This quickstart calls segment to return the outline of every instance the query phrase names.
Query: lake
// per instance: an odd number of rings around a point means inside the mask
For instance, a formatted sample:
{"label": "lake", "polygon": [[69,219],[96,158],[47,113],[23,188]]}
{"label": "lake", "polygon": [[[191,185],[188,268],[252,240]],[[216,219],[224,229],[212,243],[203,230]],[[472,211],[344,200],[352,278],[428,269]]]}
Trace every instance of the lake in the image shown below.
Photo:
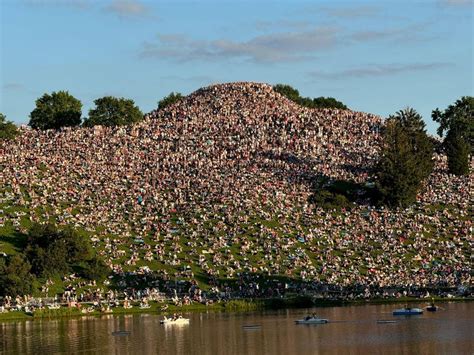
{"label": "lake", "polygon": [[[0,323],[0,353],[11,354],[99,353],[132,354],[314,354],[322,353],[347,354],[401,353],[408,354],[474,354],[474,302],[461,303],[438,303],[443,309],[435,313],[426,312],[420,316],[392,316],[391,311],[404,305],[370,305],[270,311],[243,313],[195,313],[185,314],[190,320],[189,326],[160,325],[161,315],[148,314],[93,317],[9,322]],[[329,320],[329,324],[313,325],[296,325],[294,321],[303,317],[309,313],[314,313]],[[376,322],[381,319],[396,320],[396,323],[380,324]],[[130,331],[128,335],[111,335],[115,331]]]}

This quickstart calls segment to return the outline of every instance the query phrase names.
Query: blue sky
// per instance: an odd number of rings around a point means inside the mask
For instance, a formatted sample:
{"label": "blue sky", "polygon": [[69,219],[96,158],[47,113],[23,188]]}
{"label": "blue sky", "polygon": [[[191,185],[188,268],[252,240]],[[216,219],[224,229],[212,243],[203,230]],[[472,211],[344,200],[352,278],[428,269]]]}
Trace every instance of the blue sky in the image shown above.
{"label": "blue sky", "polygon": [[215,1],[77,0],[1,0],[0,112],[16,123],[27,123],[36,99],[46,92],[66,90],[83,102],[83,117],[93,105],[93,100],[106,95],[132,98],[145,113],[154,109],[158,100],[173,90],[186,94],[213,83],[236,81],[252,81],[289,84],[297,88],[303,96],[333,96],[355,110],[375,113],[384,117],[407,106],[413,107],[422,114],[431,133],[437,128],[430,118],[431,110],[437,107],[444,108],[461,96],[473,94],[473,17],[474,5],[472,0],[390,1],[237,1],[223,0]]}

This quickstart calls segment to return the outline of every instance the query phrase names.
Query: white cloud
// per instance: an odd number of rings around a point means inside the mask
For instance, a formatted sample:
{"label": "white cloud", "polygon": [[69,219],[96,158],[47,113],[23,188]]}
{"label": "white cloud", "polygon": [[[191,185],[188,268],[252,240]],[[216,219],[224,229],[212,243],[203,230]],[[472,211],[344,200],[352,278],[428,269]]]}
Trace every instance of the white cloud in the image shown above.
{"label": "white cloud", "polygon": [[455,64],[443,62],[436,62],[432,63],[421,63],[399,64],[376,64],[353,68],[338,71],[328,72],[318,71],[309,73],[312,78],[332,79],[346,79],[352,77],[358,78],[365,77],[375,77],[392,75],[407,72],[414,72],[432,70],[453,66]]}
{"label": "white cloud", "polygon": [[137,0],[112,0],[108,6],[104,7],[104,11],[113,14],[122,18],[129,17],[127,18],[133,17],[131,18],[142,17],[147,17],[151,14],[149,8],[139,1]]}
{"label": "white cloud", "polygon": [[236,41],[227,39],[207,40],[196,40],[188,36],[177,34],[158,36],[158,42],[145,42],[139,56],[147,58],[174,59],[182,62],[196,60],[228,59],[233,58],[262,62],[275,62],[300,60],[311,58],[314,52],[334,46],[337,41],[337,31],[332,28],[317,28],[310,31],[277,33],[257,36],[247,41]]}

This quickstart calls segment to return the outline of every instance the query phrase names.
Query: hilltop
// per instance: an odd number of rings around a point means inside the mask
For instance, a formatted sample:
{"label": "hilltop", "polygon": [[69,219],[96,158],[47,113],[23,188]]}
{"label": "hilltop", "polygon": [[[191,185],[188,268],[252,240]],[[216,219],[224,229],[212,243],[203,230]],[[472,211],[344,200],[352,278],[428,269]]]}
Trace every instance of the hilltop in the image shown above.
{"label": "hilltop", "polygon": [[23,233],[32,222],[52,220],[61,225],[73,225],[88,234],[119,279],[125,277],[124,272],[155,273],[164,278],[197,280],[203,288],[215,282],[241,278],[243,274],[280,276],[338,286],[405,287],[412,285],[425,287],[469,285],[469,239],[472,232],[471,218],[472,176],[458,178],[447,174],[445,156],[436,155],[436,168],[416,205],[405,211],[376,209],[361,200],[349,210],[335,211],[323,210],[310,202],[316,181],[363,188],[373,183],[372,169],[379,153],[381,118],[375,115],[348,110],[310,109],[301,107],[272,90],[270,85],[255,83],[229,83],[202,88],[163,110],[149,112],[144,121],[129,127],[108,128],[102,127],[68,129],[44,132],[24,129],[15,141],[0,143],[0,229],[3,235],[0,250],[12,254],[15,244],[11,233]]}

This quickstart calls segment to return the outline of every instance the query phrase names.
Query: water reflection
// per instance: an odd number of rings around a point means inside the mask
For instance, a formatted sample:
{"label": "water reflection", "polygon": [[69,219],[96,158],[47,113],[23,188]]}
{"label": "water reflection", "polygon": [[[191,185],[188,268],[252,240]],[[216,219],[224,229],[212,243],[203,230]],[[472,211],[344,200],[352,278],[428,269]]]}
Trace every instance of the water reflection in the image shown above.
{"label": "water reflection", "polygon": [[[389,305],[327,308],[308,310],[288,310],[242,314],[208,313],[185,315],[192,320],[189,325],[163,325],[159,323],[161,317],[156,315],[131,315],[92,317],[72,319],[42,320],[0,323],[0,353],[13,354],[42,353],[47,354],[89,352],[118,353],[198,354],[302,354],[329,353],[341,354],[354,353],[474,353],[474,347],[471,338],[473,333],[474,307],[473,303],[453,303],[442,305],[447,310],[412,318],[390,316],[394,307]],[[313,325],[295,325],[294,320],[303,317],[308,311],[330,320],[329,324]],[[378,319],[397,319],[396,323],[377,323]],[[116,331],[126,331],[131,333],[114,336]],[[259,325],[250,329],[247,325]]]}

